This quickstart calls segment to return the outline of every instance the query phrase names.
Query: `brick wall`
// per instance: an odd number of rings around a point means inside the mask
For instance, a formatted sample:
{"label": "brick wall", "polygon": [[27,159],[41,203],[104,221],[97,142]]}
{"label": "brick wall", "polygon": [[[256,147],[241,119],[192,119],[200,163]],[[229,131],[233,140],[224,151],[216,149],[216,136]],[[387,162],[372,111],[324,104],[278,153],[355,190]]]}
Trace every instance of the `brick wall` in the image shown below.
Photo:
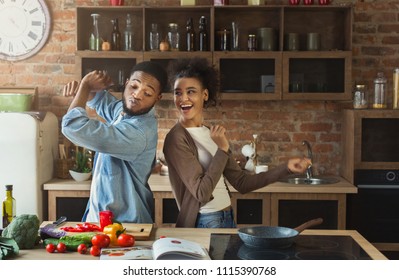
{"label": "brick wall", "polygon": [[[314,152],[316,173],[338,174],[340,164],[341,108],[352,106],[350,102],[266,101],[259,102],[239,101],[223,101],[218,108],[208,109],[206,113],[206,123],[221,123],[228,128],[228,135],[237,158],[242,160],[241,147],[252,139],[252,134],[259,133],[259,154],[262,160],[274,166],[293,156],[305,154],[305,148],[300,143],[305,139],[312,143]],[[10,62],[0,61],[0,86],[37,86],[39,91],[39,109],[53,112],[61,119],[70,101],[61,96],[62,85],[75,78],[75,38],[76,34],[75,7],[90,5],[107,5],[108,1],[97,1],[47,0],[53,19],[52,31],[49,40],[40,53],[33,57],[19,62]],[[388,85],[392,84],[392,69],[399,65],[398,45],[399,41],[398,31],[399,1],[379,0],[355,1],[333,0],[333,5],[354,4],[353,49],[353,81],[365,83],[371,88],[373,79],[378,71],[383,71],[388,78]],[[162,101],[156,106],[159,117],[159,150],[161,150],[165,134],[178,118],[172,101]],[[125,0],[126,5],[179,5],[180,0]],[[267,4],[285,4],[289,1],[267,0]],[[242,0],[230,0],[230,4],[242,4],[247,2]],[[197,4],[208,4],[209,0],[197,0]],[[389,92],[389,102],[391,98],[391,92]]]}

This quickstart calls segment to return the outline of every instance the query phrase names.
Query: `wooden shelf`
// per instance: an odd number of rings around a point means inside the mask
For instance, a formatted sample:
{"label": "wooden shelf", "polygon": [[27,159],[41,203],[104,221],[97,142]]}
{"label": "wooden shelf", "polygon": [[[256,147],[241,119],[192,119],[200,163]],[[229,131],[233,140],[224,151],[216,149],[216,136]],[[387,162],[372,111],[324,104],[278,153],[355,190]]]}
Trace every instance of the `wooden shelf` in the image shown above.
{"label": "wooden shelf", "polygon": [[[77,72],[83,75],[93,67],[111,68],[111,72],[115,72],[119,64],[125,71],[143,60],[156,60],[166,67],[170,60],[182,57],[204,56],[219,69],[223,96],[227,100],[352,100],[352,81],[351,77],[352,61],[352,26],[353,18],[352,7],[346,6],[278,6],[273,5],[257,6],[235,6],[147,7],[77,7]],[[111,19],[119,17],[119,30],[123,34],[126,15],[131,14],[133,22],[134,51],[117,51],[97,52],[87,51],[92,22],[91,13],[99,13],[100,32],[105,39],[110,37],[112,25]],[[158,23],[161,38],[166,38],[166,29],[169,22],[178,23],[181,40],[181,51],[167,52],[150,52],[148,35],[152,23]],[[198,23],[201,16],[206,16],[209,42],[209,51],[203,52],[197,51],[189,52],[183,51],[185,47],[185,28],[188,18],[193,18],[195,32],[198,34]],[[262,27],[271,27],[275,30],[276,47],[275,51],[247,51],[248,34],[257,34],[257,30]],[[218,30],[230,29],[233,21],[239,24],[239,51],[217,51],[215,36]],[[321,33],[321,51],[306,51],[306,34],[312,32]],[[286,33],[299,33],[300,51],[286,51],[284,38]],[[274,91],[265,93],[262,88],[261,76],[274,76]],[[295,92],[292,82],[298,73],[304,76],[300,92]]]}

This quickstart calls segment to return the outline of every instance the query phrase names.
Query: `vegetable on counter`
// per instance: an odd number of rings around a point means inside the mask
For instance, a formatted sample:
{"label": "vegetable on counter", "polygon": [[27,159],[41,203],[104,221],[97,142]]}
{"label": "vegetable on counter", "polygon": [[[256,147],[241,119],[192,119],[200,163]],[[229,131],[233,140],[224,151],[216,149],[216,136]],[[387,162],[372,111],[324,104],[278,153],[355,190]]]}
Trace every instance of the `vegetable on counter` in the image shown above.
{"label": "vegetable on counter", "polygon": [[87,232],[83,233],[79,233],[74,235],[68,236],[64,236],[59,239],[55,238],[50,238],[46,239],[43,241],[45,246],[49,244],[52,244],[56,246],[60,243],[64,243],[67,251],[71,251],[76,252],[80,244],[84,244],[88,247],[92,246],[91,245],[91,242],[92,238],[98,233],[92,232]]}
{"label": "vegetable on counter", "polygon": [[0,237],[0,260],[5,259],[10,256],[17,255],[19,252],[19,248],[17,244],[14,239],[6,237]]}
{"label": "vegetable on counter", "polygon": [[87,222],[82,223],[84,224],[78,224],[74,227],[69,226],[67,227],[61,227],[60,229],[65,231],[68,232],[90,232],[101,231],[101,228],[98,226],[94,224]]}
{"label": "vegetable on counter", "polygon": [[36,244],[39,239],[38,233],[40,224],[38,217],[35,215],[27,214],[23,214],[14,218],[8,226],[2,231],[2,236],[14,239],[20,249],[32,249]]}
{"label": "vegetable on counter", "polygon": [[103,233],[107,234],[110,238],[112,246],[113,245],[117,245],[117,240],[119,235],[125,232],[125,227],[124,229],[121,223],[113,223],[113,224],[105,226],[103,230]]}
{"label": "vegetable on counter", "polygon": [[101,233],[102,234],[97,234],[94,236],[93,237],[91,241],[92,243],[92,245],[97,246],[100,248],[105,248],[109,246],[111,242],[111,240],[109,236],[107,234]]}
{"label": "vegetable on counter", "polygon": [[118,236],[117,241],[118,246],[125,247],[129,247],[134,246],[135,242],[135,240],[134,236],[130,234],[123,233]]}

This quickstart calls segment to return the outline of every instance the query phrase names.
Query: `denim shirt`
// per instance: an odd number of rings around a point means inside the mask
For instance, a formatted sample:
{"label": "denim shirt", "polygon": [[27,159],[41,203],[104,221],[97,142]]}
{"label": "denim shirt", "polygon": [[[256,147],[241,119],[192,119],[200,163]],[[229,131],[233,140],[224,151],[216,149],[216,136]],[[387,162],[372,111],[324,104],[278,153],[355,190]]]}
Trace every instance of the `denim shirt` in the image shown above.
{"label": "denim shirt", "polygon": [[157,131],[157,122],[154,107],[148,113],[138,116],[130,116],[122,114],[122,101],[118,100],[106,91],[97,93],[91,101],[87,102],[88,106],[95,109],[98,115],[103,118],[105,122],[89,118],[85,109],[77,107],[69,111],[62,119],[62,133],[76,145],[85,147],[96,152],[94,162],[90,196],[85,215],[82,220],[92,222],[98,222],[99,211],[106,210],[112,210],[115,219],[121,222],[144,223],[153,223],[153,195],[147,182],[155,160],[158,136]]}

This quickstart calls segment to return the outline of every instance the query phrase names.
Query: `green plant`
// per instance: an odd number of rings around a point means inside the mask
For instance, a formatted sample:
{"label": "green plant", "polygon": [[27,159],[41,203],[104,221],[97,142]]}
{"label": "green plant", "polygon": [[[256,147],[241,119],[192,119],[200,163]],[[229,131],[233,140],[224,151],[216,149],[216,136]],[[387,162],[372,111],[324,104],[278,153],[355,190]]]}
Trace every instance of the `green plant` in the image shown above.
{"label": "green plant", "polygon": [[81,173],[90,173],[92,169],[90,168],[88,164],[90,160],[90,151],[84,149],[81,152],[79,148],[77,148],[75,156],[75,162],[73,170],[74,171]]}

